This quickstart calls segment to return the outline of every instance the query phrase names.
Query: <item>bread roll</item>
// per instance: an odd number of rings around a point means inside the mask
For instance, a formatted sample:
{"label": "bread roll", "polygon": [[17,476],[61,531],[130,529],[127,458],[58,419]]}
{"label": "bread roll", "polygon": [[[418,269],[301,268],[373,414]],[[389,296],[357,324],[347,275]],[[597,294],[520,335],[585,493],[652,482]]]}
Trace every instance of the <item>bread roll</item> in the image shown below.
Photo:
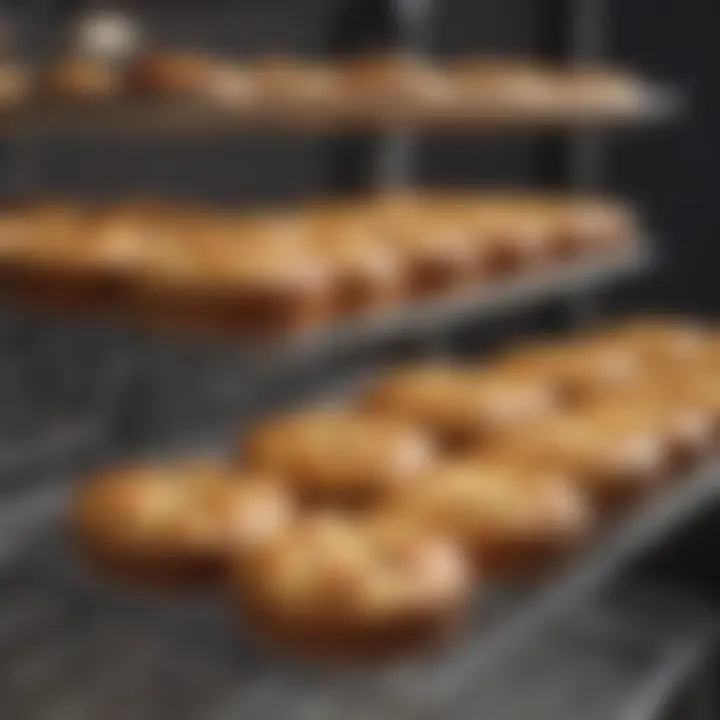
{"label": "bread roll", "polygon": [[470,587],[469,569],[457,548],[433,532],[421,531],[393,520],[340,520],[329,516],[308,519],[264,551],[253,564],[240,563],[234,586],[239,603],[258,633],[303,656],[350,661],[385,660],[418,651],[447,637],[449,631],[463,619]]}
{"label": "bread roll", "polygon": [[362,406],[379,414],[400,418],[426,428],[446,447],[455,449],[469,447],[477,448],[493,441],[519,426],[539,421],[554,413],[555,405],[553,395],[541,385],[499,375],[450,366],[436,366],[399,371],[376,383],[361,400]]}
{"label": "bread roll", "polygon": [[461,545],[486,577],[494,578],[530,574],[547,569],[549,564],[561,558],[587,536],[591,526],[591,512],[581,490],[558,472],[475,457],[442,462],[426,473],[418,486],[396,494],[387,511],[405,521],[446,534]]}
{"label": "bread roll", "polygon": [[229,558],[248,557],[282,530],[291,519],[292,507],[286,495],[274,480],[263,475],[239,470],[231,471],[208,465],[197,464],[173,467],[147,466],[113,470],[93,479],[80,489],[74,508],[74,525],[82,548],[95,567],[124,579],[146,585],[170,588],[204,587],[221,579],[227,571]]}
{"label": "bread roll", "polygon": [[305,499],[316,502],[346,505],[363,505],[374,502],[398,486],[412,483],[429,462],[433,453],[432,444],[422,432],[396,420],[363,416],[349,412],[316,411],[286,416],[257,427],[244,442],[244,456],[250,464],[268,472],[282,474]]}

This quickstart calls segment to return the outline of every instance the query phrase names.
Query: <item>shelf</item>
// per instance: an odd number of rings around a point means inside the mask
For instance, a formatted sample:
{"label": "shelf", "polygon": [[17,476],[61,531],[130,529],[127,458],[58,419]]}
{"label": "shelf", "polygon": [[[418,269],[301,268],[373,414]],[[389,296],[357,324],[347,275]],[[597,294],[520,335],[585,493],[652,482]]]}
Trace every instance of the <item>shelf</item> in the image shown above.
{"label": "shelf", "polygon": [[[31,492],[0,509],[6,551],[14,556],[0,577],[0,661],[13,671],[3,671],[0,688],[10,707],[54,708],[70,698],[87,708],[90,716],[104,715],[111,698],[136,699],[139,704],[157,702],[169,716],[176,703],[185,710],[181,717],[221,720],[227,717],[288,718],[419,718],[435,711],[442,717],[502,666],[507,667],[526,648],[619,574],[623,568],[720,498],[720,463],[713,461],[665,490],[632,515],[603,530],[591,548],[537,587],[486,588],[474,611],[467,638],[436,657],[381,669],[332,669],[296,663],[256,642],[232,620],[217,598],[171,599],[167,597],[132,593],[90,575],[67,540],[62,518],[67,488]],[[49,676],[26,687],[12,679],[39,666]]]}
{"label": "shelf", "polygon": [[106,339],[113,337],[131,350],[147,347],[154,352],[159,348],[171,348],[181,354],[184,348],[202,352],[206,350],[238,351],[245,357],[259,356],[263,362],[273,357],[282,360],[319,356],[337,349],[345,350],[386,341],[416,336],[420,337],[464,321],[493,317],[504,312],[538,303],[571,297],[621,280],[652,267],[653,257],[648,243],[636,241],[627,248],[604,257],[583,259],[531,275],[522,274],[461,293],[449,293],[425,300],[408,302],[362,317],[348,318],[339,322],[330,322],[300,333],[260,339],[224,332],[197,333],[190,330],[138,329],[131,317],[85,313],[59,315],[48,309],[32,309],[14,303],[11,295],[6,296],[7,306],[15,316],[42,320],[56,331],[69,322],[78,329],[100,330]]}
{"label": "shelf", "polygon": [[643,242],[632,248],[602,259],[585,259],[561,268],[540,273],[532,277],[519,277],[498,282],[496,286],[488,286],[484,292],[437,298],[386,311],[376,317],[348,321],[342,325],[314,331],[303,336],[258,347],[261,351],[271,350],[279,355],[292,357],[321,354],[337,348],[347,349],[398,338],[417,336],[422,337],[467,320],[479,320],[537,303],[561,299],[597,289],[651,267],[652,255],[648,244]]}
{"label": "shelf", "polygon": [[333,132],[363,132],[399,130],[450,132],[555,130],[588,127],[613,127],[671,120],[682,111],[684,104],[681,94],[675,89],[657,86],[647,89],[637,103],[602,113],[585,114],[580,112],[553,113],[482,108],[460,114],[443,112],[425,114],[395,109],[391,112],[367,109],[363,116],[349,116],[317,109],[285,108],[275,111],[239,111],[219,106],[169,102],[143,102],[137,101],[18,107],[0,110],[0,132],[8,134],[39,135],[67,133],[90,135],[106,133],[151,134],[200,134],[223,132],[279,132],[302,133]]}

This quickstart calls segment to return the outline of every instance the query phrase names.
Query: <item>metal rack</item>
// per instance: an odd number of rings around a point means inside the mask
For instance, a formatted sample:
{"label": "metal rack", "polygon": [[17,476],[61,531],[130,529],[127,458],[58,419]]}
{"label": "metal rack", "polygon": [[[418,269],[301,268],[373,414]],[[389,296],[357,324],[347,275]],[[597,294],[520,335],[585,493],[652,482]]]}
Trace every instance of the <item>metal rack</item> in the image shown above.
{"label": "metal rack", "polygon": [[[69,391],[79,428],[75,443],[60,443],[51,458],[47,435],[35,435],[0,476],[0,525],[4,533],[0,577],[0,665],[8,668],[0,681],[0,695],[10,716],[36,720],[102,716],[104,720],[155,718],[311,718],[461,718],[481,707],[481,695],[539,639],[661,537],[690,520],[699,508],[718,501],[718,465],[710,465],[599,537],[593,549],[539,587],[494,588],[481,601],[465,644],[448,655],[397,668],[355,674],[297,665],[256,646],[245,634],[241,641],[216,602],[200,599],[177,603],[126,595],[118,588],[98,584],[81,569],[57,521],[80,466],[135,450],[173,449],[172,445],[223,445],[225,431],[269,406],[263,387],[253,387],[255,377],[272,386],[293,367],[305,376],[322,371],[322,363],[341,354],[372,354],[402,340],[419,341],[422,350],[436,351],[435,338],[465,320],[481,321],[510,310],[549,301],[563,303],[574,326],[588,321],[598,313],[590,290],[650,266],[651,252],[644,245],[639,253],[572,267],[551,275],[516,280],[478,297],[449,298],[266,348],[224,343],[196,345],[81,323],[44,323],[23,312],[0,317],[0,328],[29,328],[42,358],[53,358],[55,370],[77,361],[76,386]],[[414,134],[406,128],[375,139],[375,151],[369,154],[345,144],[332,147],[331,187],[400,186],[413,181]],[[574,188],[596,189],[602,182],[602,138],[586,128],[565,142],[553,141],[548,160],[548,174]],[[558,38],[552,50],[573,60],[599,57],[602,2],[596,0],[557,3]],[[375,35],[415,53],[425,52],[431,0],[377,0]],[[678,659],[686,659],[685,672],[699,656],[698,623],[661,649],[629,662],[644,678],[659,665],[679,679]],[[654,675],[643,696],[644,708],[653,705]],[[67,415],[51,421],[53,433],[68,424]],[[9,330],[1,341],[4,348],[16,347]],[[35,453],[35,466],[20,461]],[[36,412],[47,418],[45,405]]]}
{"label": "metal rack", "polygon": [[[66,717],[59,711],[114,718],[175,717],[182,718],[269,717],[278,718],[384,717],[407,718],[464,717],[482,707],[486,717],[526,717],[511,712],[535,703],[562,703],[562,683],[547,667],[562,665],[582,686],[573,686],[575,694],[599,685],[598,664],[606,663],[604,672],[624,683],[624,696],[601,696],[606,703],[624,698],[634,707],[647,707],[658,682],[655,671],[674,672],[680,682],[681,659],[689,676],[692,658],[711,643],[712,613],[700,604],[691,612],[680,612],[676,602],[656,590],[634,598],[625,596],[626,609],[635,613],[624,627],[613,626],[610,615],[602,611],[604,591],[591,604],[577,602],[591,591],[609,587],[623,568],[656,539],[687,520],[704,502],[717,497],[717,466],[705,468],[638,514],[611,527],[590,553],[541,587],[487,588],[478,601],[465,641],[457,648],[417,662],[362,671],[298,664],[259,646],[217,598],[203,597],[182,600],[133,594],[97,579],[79,563],[60,520],[68,484],[61,493],[55,481],[30,502],[26,499],[5,506],[2,515],[11,542],[0,578],[0,657],[9,669],[0,681],[5,706],[34,719]],[[518,683],[528,694],[512,693]],[[578,658],[578,647],[593,651]]]}

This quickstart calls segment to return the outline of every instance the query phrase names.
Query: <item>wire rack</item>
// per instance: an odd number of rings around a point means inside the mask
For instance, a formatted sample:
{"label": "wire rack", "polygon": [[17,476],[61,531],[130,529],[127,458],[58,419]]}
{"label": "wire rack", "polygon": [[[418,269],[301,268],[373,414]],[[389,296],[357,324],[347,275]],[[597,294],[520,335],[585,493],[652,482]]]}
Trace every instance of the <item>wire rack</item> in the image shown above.
{"label": "wire rack", "polygon": [[[673,634],[671,647],[655,645],[655,652],[636,655],[623,649],[638,640],[667,641],[671,614],[655,622],[654,615],[663,605],[661,595],[633,604],[637,613],[653,610],[632,628],[609,633],[598,618],[584,625],[592,637],[603,638],[605,651],[589,653],[582,666],[572,662],[568,649],[588,646],[575,630],[566,635],[558,630],[583,608],[589,618],[596,617],[585,601],[617,578],[632,560],[717,498],[720,466],[712,464],[648,504],[642,511],[605,530],[589,550],[540,584],[486,588],[459,643],[419,662],[364,671],[345,671],[291,661],[258,642],[224,596],[179,599],[132,592],[89,573],[74,549],[63,520],[66,503],[78,474],[71,471],[26,479],[25,492],[3,502],[0,523],[4,531],[0,593],[0,692],[10,717],[47,718],[209,718],[241,717],[276,718],[425,718],[468,717],[468,707],[486,707],[503,719],[524,719],[528,715],[507,713],[530,698],[516,693],[532,679],[535,693],[546,693],[544,703],[556,702],[555,692],[569,707],[599,682],[592,668],[607,661],[607,673],[630,684],[639,680],[632,668],[649,672],[653,663],[660,661],[659,651],[679,651],[680,638]],[[536,653],[548,651],[548,636],[556,654],[538,662],[547,674],[536,676],[523,665]],[[587,671],[583,685],[559,669],[564,662],[575,672]]]}
{"label": "wire rack", "polygon": [[[182,600],[133,593],[92,576],[78,559],[57,514],[65,501],[55,486],[4,511],[15,519],[14,532],[8,532],[0,588],[0,694],[7,717],[56,720],[101,717],[108,720],[262,718],[322,720],[326,718],[461,718],[478,716],[502,720],[575,718],[580,699],[593,708],[586,718],[615,718],[621,705],[636,697],[638,686],[699,638],[710,642],[710,616],[706,608],[659,589],[625,592],[618,597],[606,589],[593,603],[576,606],[577,592],[587,593],[609,579],[608,563],[584,562],[583,567],[595,566],[594,579],[577,580],[577,571],[565,571],[576,580],[560,580],[553,591],[527,587],[490,589],[474,611],[470,629],[459,646],[413,664],[363,670],[337,670],[290,661],[257,643],[223,597],[198,597]],[[642,529],[646,540],[665,529],[656,511],[643,529],[634,521],[621,530],[626,560],[632,554],[627,544]],[[688,510],[676,506],[665,509],[666,521]],[[617,546],[604,548],[602,556],[619,561]]]}

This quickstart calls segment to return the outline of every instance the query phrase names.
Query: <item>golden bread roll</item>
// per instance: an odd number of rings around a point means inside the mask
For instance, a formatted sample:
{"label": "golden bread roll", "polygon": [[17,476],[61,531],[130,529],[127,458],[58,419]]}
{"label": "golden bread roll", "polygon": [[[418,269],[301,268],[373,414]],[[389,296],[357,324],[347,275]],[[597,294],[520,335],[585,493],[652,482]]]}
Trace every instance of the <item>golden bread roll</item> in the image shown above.
{"label": "golden bread roll", "polygon": [[608,329],[600,333],[600,338],[624,347],[636,354],[647,369],[655,372],[676,367],[681,373],[686,363],[695,361],[701,358],[711,333],[701,325],[696,323],[663,318],[648,318],[630,321]]}
{"label": "golden bread roll", "polygon": [[659,487],[667,477],[671,462],[668,444],[656,426],[647,422],[647,417],[625,412],[622,408],[612,407],[591,410],[561,417],[538,424],[533,428],[522,428],[502,446],[507,457],[525,458],[522,462],[537,461],[541,467],[549,467],[567,474],[592,500],[596,508],[603,513],[622,510]]}
{"label": "golden bread roll", "polygon": [[129,91],[143,97],[202,101],[224,107],[247,110],[259,103],[260,91],[254,76],[238,64],[193,51],[156,51],[139,57],[128,70],[126,80]]}
{"label": "golden bread roll", "polygon": [[634,116],[646,110],[648,97],[645,85],[636,77],[622,71],[587,67],[579,67],[570,71],[564,70],[548,74],[547,81],[555,98],[555,107],[560,117],[577,117],[588,120]]}
{"label": "golden bread roll", "polygon": [[272,337],[282,333],[295,333],[312,328],[325,319],[328,309],[331,279],[326,265],[318,254],[281,237],[275,242],[250,243],[233,238],[212,237],[202,242],[192,241],[168,245],[164,253],[155,257],[145,268],[141,279],[140,304],[170,325],[197,329],[239,331],[258,337]]}
{"label": "golden bread roll", "polygon": [[662,439],[673,469],[681,470],[707,455],[712,450],[714,443],[714,417],[711,410],[694,400],[691,394],[683,391],[683,387],[673,383],[669,384],[664,377],[645,381],[637,387],[618,393],[616,397],[602,398],[594,409],[595,412],[615,413],[624,414],[656,433]]}
{"label": "golden bread roll", "polygon": [[259,101],[264,109],[277,112],[308,113],[322,114],[318,117],[337,115],[341,111],[342,95],[342,84],[339,72],[333,65],[294,58],[271,57],[248,64],[248,71],[254,79],[258,88]]}
{"label": "golden bread roll", "polygon": [[551,112],[553,101],[551,90],[544,80],[543,68],[534,62],[500,59],[462,59],[451,64],[446,71],[448,85],[452,94],[452,108],[457,120],[502,120],[507,123],[546,119]]}
{"label": "golden bread roll", "polygon": [[448,448],[477,447],[495,440],[519,426],[539,421],[553,414],[556,408],[552,394],[541,385],[496,374],[450,366],[428,366],[396,372],[377,382],[361,400],[362,407],[382,415],[400,418],[426,428]]}
{"label": "golden bread roll", "polygon": [[243,444],[244,452],[240,454],[252,465],[268,472],[282,474],[300,495],[312,501],[355,505],[373,502],[399,486],[411,484],[433,457],[433,445],[424,433],[396,420],[364,416],[345,411],[315,411],[282,417],[254,429]]}
{"label": "golden bread roll", "polygon": [[274,538],[291,520],[292,506],[286,494],[273,479],[261,474],[239,470],[228,470],[204,464],[189,464],[175,467],[150,466],[113,470],[94,478],[80,489],[73,512],[75,530],[82,547],[94,566],[122,578],[153,586],[174,588],[200,586],[219,580],[227,570],[229,558],[246,557]]}
{"label": "golden bread roll", "polygon": [[616,202],[586,198],[573,198],[565,202],[560,202],[552,211],[551,223],[556,243],[560,252],[567,256],[577,256],[622,248],[628,248],[640,235],[637,219],[630,209]]}
{"label": "golden bread roll", "polygon": [[587,397],[628,387],[639,378],[642,367],[636,355],[624,345],[601,340],[581,339],[570,342],[530,346],[526,349],[513,351],[493,363],[492,368],[501,374],[544,385],[563,400],[571,403]]}
{"label": "golden bread roll", "polygon": [[554,561],[559,560],[586,538],[592,526],[591,509],[580,488],[559,472],[494,459],[469,457],[441,462],[425,474],[419,485],[397,493],[388,504],[387,512],[405,521],[446,534],[458,542],[487,577],[504,577],[541,571]]}
{"label": "golden bread roll", "polygon": [[343,101],[351,116],[360,120],[401,120],[411,122],[422,112],[423,119],[441,117],[448,107],[451,97],[445,77],[433,67],[419,60],[402,57],[385,57],[377,56],[357,58],[347,62],[340,70],[343,83]]}
{"label": "golden bread roll", "polygon": [[471,582],[469,569],[457,547],[430,531],[421,531],[392,519],[344,520],[323,516],[307,519],[256,556],[253,563],[239,562],[234,585],[236,597],[257,632],[300,654],[335,660],[363,661],[388,659],[420,650],[441,640],[464,618]]}
{"label": "golden bread roll", "polygon": [[401,299],[407,283],[406,275],[401,253],[384,243],[382,236],[355,214],[339,211],[326,210],[309,214],[304,219],[308,226],[308,241],[327,263],[333,278],[334,289],[332,305],[340,315],[355,314],[385,308]]}
{"label": "golden bread roll", "polygon": [[477,252],[470,229],[461,225],[443,222],[443,217],[431,208],[424,208],[398,201],[379,204],[370,210],[372,226],[383,236],[390,247],[401,255],[408,275],[409,291],[412,296],[423,297],[468,286],[477,276]]}

